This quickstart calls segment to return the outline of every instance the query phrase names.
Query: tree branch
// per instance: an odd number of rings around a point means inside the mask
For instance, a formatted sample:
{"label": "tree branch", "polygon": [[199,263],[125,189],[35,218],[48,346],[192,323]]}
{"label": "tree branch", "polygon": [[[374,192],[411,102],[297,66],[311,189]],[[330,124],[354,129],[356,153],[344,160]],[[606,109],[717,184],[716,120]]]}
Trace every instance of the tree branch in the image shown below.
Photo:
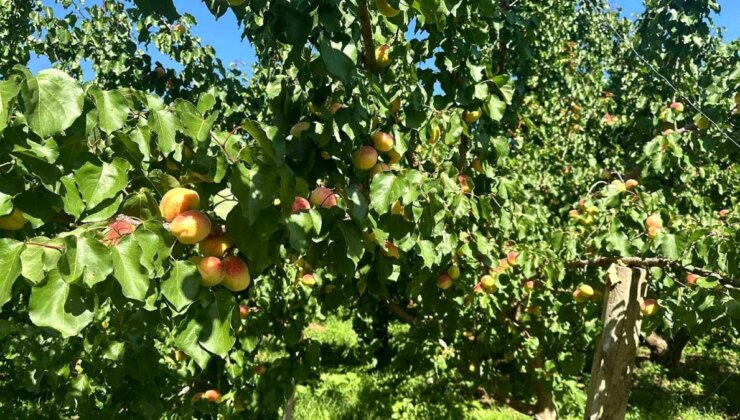
{"label": "tree branch", "polygon": [[416,320],[413,316],[404,311],[397,303],[390,301],[386,301],[385,304],[388,308],[390,312],[403,321],[408,324],[414,324]]}
{"label": "tree branch", "polygon": [[33,242],[26,242],[23,244],[30,246],[37,246],[56,250],[62,252],[64,251],[65,247],[62,245],[57,245],[41,243]]}
{"label": "tree branch", "polygon": [[359,0],[359,17],[361,25],[361,31],[363,44],[365,52],[364,53],[364,60],[367,67],[371,70],[376,69],[375,51],[374,40],[373,42],[371,23],[368,10],[367,1],[365,0]]}
{"label": "tree branch", "polygon": [[740,288],[740,279],[734,279],[713,271],[691,266],[685,266],[679,262],[674,260],[663,258],[618,257],[598,257],[588,260],[573,260],[565,264],[566,268],[577,268],[589,266],[607,267],[614,263],[622,264],[626,266],[647,268],[654,267],[668,268],[676,270],[683,270],[700,275],[700,276],[714,278],[724,285]]}

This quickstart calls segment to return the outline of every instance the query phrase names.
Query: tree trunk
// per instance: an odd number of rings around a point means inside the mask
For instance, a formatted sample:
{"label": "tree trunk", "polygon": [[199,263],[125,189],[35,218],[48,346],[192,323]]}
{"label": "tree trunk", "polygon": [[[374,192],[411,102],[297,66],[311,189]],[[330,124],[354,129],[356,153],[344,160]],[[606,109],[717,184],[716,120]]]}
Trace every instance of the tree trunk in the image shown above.
{"label": "tree trunk", "polygon": [[674,367],[680,362],[683,350],[689,342],[691,337],[689,331],[685,328],[679,328],[676,332],[673,337],[666,338],[656,332],[651,333],[645,340],[646,345],[650,348],[651,354],[650,359],[655,362],[667,367]]}
{"label": "tree trunk", "polygon": [[628,399],[637,351],[641,320],[640,303],[646,291],[646,271],[641,268],[632,268],[613,264],[608,270],[605,283],[605,293],[602,317],[604,330],[595,350],[585,414],[585,419],[624,419],[626,412]]}
{"label": "tree trunk", "polygon": [[294,408],[296,400],[296,387],[298,386],[294,385],[290,396],[286,402],[283,413],[282,420],[292,420],[293,416]]}

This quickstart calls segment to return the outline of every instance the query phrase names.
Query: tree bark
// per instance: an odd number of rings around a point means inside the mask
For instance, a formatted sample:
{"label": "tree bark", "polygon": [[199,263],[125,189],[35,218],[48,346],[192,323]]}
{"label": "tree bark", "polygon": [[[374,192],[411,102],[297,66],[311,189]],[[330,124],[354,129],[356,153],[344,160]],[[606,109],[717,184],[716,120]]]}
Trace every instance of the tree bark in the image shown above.
{"label": "tree bark", "polygon": [[585,419],[624,419],[626,412],[628,399],[637,351],[641,320],[640,303],[644,297],[647,285],[646,280],[646,271],[642,268],[632,268],[620,265],[612,265],[608,270],[605,283],[605,293],[602,317],[604,330],[595,350],[585,414]]}
{"label": "tree bark", "polygon": [[296,390],[297,386],[293,384],[293,389],[290,396],[286,402],[283,413],[282,420],[292,420],[296,399]]}
{"label": "tree bark", "polygon": [[651,333],[645,340],[646,345],[650,348],[651,354],[649,359],[666,367],[673,367],[679,364],[684,349],[689,342],[691,337],[689,331],[685,328],[679,328],[672,337],[664,337],[660,334],[656,332]]}

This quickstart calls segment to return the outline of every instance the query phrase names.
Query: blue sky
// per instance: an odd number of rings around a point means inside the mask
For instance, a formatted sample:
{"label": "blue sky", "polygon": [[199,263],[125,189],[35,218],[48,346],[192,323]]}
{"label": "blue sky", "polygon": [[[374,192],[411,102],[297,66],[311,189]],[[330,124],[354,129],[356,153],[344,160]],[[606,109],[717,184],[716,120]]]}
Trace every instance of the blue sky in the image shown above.
{"label": "blue sky", "polygon": [[[255,61],[254,51],[246,40],[241,40],[241,33],[237,25],[236,19],[231,12],[216,20],[201,0],[173,0],[180,13],[188,13],[195,17],[197,24],[191,30],[192,34],[201,38],[203,44],[207,44],[214,47],[219,57],[227,66],[233,62],[244,70],[248,70]],[[726,29],[724,36],[727,41],[740,38],[740,25],[736,24],[740,16],[740,0],[718,0],[723,12],[715,18],[715,22]],[[642,0],[607,0],[613,10],[620,6],[624,15],[633,18],[643,10]],[[40,70],[51,66],[46,58],[33,57],[28,66],[34,73]],[[154,48],[150,48],[148,52],[154,59],[162,62],[165,66],[178,68],[177,64],[158,53]],[[44,4],[53,5],[58,15],[63,14],[63,9],[57,5],[54,0],[43,0]],[[100,4],[102,0],[84,0],[88,4]],[[88,66],[83,65],[88,77],[92,76]]]}

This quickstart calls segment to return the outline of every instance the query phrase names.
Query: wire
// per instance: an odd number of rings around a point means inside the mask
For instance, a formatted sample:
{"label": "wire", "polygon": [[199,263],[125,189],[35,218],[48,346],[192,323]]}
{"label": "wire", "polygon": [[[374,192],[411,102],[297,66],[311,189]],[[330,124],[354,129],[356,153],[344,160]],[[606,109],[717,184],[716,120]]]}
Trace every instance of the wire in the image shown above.
{"label": "wire", "polygon": [[664,76],[649,62],[636,51],[629,39],[618,32],[608,21],[604,14],[604,24],[609,27],[616,36],[622,40],[624,44],[628,46],[631,51],[645,64],[649,67],[649,69],[663,80],[669,87],[673,89],[675,94],[676,94],[686,101],[691,107],[704,117],[728,140],[740,149],[740,144],[734,140],[711,118],[706,114],[696,105],[682,92],[676,87]]}

